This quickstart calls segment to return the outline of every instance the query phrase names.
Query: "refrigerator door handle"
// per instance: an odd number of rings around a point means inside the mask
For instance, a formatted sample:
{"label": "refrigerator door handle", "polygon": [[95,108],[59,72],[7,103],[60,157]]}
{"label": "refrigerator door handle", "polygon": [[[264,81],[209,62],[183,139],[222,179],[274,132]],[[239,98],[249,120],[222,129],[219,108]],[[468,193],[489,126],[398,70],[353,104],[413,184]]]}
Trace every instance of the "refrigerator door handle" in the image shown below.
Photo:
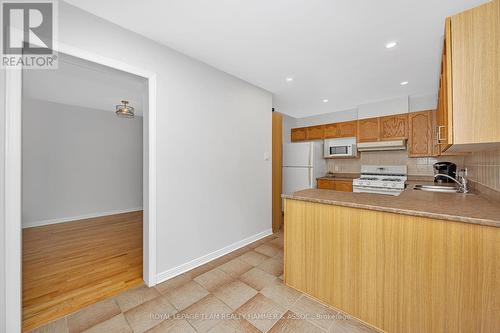
{"label": "refrigerator door handle", "polygon": [[309,157],[309,167],[314,167],[313,162],[314,164],[314,143],[312,143],[310,144]]}
{"label": "refrigerator door handle", "polygon": [[309,178],[309,187],[312,188],[313,188],[313,168],[309,168],[308,176]]}

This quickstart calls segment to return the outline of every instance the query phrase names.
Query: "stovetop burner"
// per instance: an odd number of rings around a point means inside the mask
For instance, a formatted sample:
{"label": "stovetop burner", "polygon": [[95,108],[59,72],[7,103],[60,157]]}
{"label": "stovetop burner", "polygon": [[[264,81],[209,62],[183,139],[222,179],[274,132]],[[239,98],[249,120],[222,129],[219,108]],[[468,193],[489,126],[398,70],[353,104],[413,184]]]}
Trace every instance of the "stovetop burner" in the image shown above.
{"label": "stovetop burner", "polygon": [[362,193],[375,193],[382,194],[399,195],[405,188],[405,183],[407,179],[407,166],[386,166],[364,165],[361,168],[361,177],[353,180],[353,192]]}

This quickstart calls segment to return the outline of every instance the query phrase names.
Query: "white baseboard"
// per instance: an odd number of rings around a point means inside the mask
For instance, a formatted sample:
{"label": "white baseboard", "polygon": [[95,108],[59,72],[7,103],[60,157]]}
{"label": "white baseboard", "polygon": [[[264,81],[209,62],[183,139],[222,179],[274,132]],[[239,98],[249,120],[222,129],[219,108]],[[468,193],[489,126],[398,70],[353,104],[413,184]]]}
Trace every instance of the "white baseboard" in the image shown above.
{"label": "white baseboard", "polygon": [[41,226],[61,223],[79,220],[99,217],[118,214],[131,212],[143,210],[143,207],[138,207],[134,208],[118,210],[114,210],[103,212],[87,214],[76,216],[61,218],[47,220],[28,222],[22,222],[22,228],[28,228]]}
{"label": "white baseboard", "polygon": [[272,234],[272,229],[268,229],[264,231],[234,243],[230,245],[218,250],[173,268],[163,272],[157,274],[157,283],[160,283],[193,269],[211,261],[236,250],[249,244],[268,236]]}

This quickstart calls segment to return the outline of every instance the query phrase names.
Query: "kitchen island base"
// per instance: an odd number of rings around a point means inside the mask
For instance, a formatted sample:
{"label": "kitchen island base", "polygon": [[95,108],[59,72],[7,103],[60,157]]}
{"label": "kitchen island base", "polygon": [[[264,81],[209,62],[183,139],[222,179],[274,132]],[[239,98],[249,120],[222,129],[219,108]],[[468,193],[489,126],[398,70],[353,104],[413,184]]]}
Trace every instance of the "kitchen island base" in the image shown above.
{"label": "kitchen island base", "polygon": [[498,314],[500,283],[500,228],[364,209],[339,206],[286,198],[285,203],[285,283],[290,286],[386,332],[500,332],[500,318]]}

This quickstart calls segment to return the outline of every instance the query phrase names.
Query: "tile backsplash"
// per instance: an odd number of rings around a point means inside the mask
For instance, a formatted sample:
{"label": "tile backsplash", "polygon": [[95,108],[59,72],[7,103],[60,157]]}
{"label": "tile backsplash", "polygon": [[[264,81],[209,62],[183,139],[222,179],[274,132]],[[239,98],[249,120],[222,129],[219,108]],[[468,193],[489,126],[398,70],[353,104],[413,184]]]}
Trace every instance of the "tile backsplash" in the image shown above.
{"label": "tile backsplash", "polygon": [[439,161],[448,161],[457,164],[458,169],[463,168],[465,164],[464,162],[465,158],[464,156],[445,156],[437,158],[432,157],[418,158],[408,158],[408,151],[376,151],[372,152],[359,152],[357,159],[327,159],[327,171],[334,173],[359,173],[361,165],[407,165],[409,175],[422,176],[432,176],[434,173],[433,168],[433,164]]}
{"label": "tile backsplash", "polygon": [[468,169],[469,173],[468,175],[470,179],[496,191],[500,191],[500,148],[499,150],[474,153],[465,157],[465,165]]}

